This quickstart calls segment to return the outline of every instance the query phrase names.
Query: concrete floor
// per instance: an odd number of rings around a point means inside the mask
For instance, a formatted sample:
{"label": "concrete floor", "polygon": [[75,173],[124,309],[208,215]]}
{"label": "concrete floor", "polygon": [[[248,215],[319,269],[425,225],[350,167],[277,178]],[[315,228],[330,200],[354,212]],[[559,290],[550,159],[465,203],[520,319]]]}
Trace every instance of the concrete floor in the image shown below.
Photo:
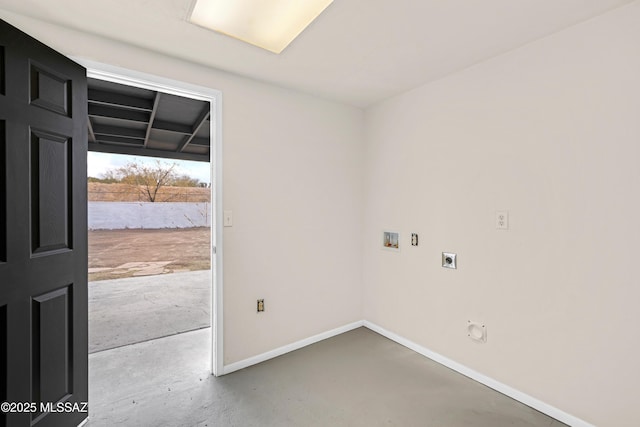
{"label": "concrete floor", "polygon": [[384,426],[463,427],[542,426],[559,426],[563,424],[432,361],[365,328],[360,328],[249,368],[218,378],[209,375],[210,329],[204,329],[92,354],[89,359],[90,410],[88,427],[111,426]]}
{"label": "concrete floor", "polygon": [[211,270],[198,271],[89,282],[88,292],[89,298],[89,353],[95,352],[176,334],[210,326],[211,286]]}

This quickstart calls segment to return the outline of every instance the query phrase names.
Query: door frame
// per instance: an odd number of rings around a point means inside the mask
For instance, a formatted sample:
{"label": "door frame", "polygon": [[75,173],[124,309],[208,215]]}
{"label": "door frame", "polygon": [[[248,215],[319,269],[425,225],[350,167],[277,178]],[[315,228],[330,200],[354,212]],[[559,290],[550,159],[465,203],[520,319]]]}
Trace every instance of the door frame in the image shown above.
{"label": "door frame", "polygon": [[212,261],[211,306],[211,371],[214,376],[224,375],[223,328],[223,244],[222,145],[222,93],[218,90],[131,70],[80,58],[70,57],[87,69],[87,77],[153,90],[209,102],[211,110],[210,115],[211,119],[210,124],[211,146],[210,155],[211,176],[215,185],[211,187],[215,197],[215,212],[210,212],[211,217],[215,219],[215,230],[211,237],[211,246],[210,250]]}

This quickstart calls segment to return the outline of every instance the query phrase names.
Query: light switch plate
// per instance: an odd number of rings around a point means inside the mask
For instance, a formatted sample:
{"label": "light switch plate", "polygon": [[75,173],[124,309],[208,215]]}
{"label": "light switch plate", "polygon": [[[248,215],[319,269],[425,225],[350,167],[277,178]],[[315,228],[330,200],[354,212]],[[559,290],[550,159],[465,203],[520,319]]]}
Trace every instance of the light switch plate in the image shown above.
{"label": "light switch plate", "polygon": [[230,227],[233,225],[232,212],[231,210],[225,210],[223,214],[223,223],[224,227]]}

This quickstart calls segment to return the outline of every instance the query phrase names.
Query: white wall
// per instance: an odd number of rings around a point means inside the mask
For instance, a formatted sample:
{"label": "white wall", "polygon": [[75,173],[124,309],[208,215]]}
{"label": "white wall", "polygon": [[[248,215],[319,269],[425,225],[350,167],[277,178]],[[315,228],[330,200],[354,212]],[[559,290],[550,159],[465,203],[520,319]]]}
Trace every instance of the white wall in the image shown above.
{"label": "white wall", "polygon": [[[640,345],[640,273],[636,267],[640,242],[640,2],[631,5],[378,104],[366,112],[364,288],[364,318],[473,369],[598,426],[637,426],[640,415],[638,404]],[[404,243],[399,253],[380,250],[382,229],[400,229]],[[467,339],[466,320],[478,320],[488,326],[488,343],[480,345]],[[457,252],[459,265],[456,271],[440,267],[441,251]],[[510,230],[495,230],[495,210],[509,210]],[[407,246],[410,232],[419,232],[420,247]]]}
{"label": "white wall", "polygon": [[[224,362],[229,364],[361,319],[363,171],[363,114],[361,110],[170,58],[159,54],[4,12],[4,19],[65,54],[221,90],[223,95],[224,209],[233,211],[233,228],[224,228]],[[266,312],[256,314],[257,298],[265,298]]]}
{"label": "white wall", "polygon": [[168,203],[158,202],[116,202],[88,201],[88,230],[141,229],[184,228],[203,227],[211,227],[212,221],[210,213],[211,207],[210,203],[184,202],[172,202]]}

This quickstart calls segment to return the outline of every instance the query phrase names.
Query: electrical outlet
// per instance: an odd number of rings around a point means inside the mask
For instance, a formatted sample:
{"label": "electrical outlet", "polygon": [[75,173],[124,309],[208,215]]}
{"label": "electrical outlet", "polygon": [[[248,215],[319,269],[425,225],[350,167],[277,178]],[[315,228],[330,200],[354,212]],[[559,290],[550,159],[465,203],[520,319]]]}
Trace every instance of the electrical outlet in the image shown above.
{"label": "electrical outlet", "polygon": [[500,229],[507,230],[509,227],[509,222],[508,211],[497,211],[496,214],[496,229]]}
{"label": "electrical outlet", "polygon": [[257,302],[257,312],[263,312],[265,311],[264,300],[265,299],[258,299]]}
{"label": "electrical outlet", "polygon": [[411,245],[414,246],[418,246],[418,234],[416,233],[412,233],[411,236]]}

